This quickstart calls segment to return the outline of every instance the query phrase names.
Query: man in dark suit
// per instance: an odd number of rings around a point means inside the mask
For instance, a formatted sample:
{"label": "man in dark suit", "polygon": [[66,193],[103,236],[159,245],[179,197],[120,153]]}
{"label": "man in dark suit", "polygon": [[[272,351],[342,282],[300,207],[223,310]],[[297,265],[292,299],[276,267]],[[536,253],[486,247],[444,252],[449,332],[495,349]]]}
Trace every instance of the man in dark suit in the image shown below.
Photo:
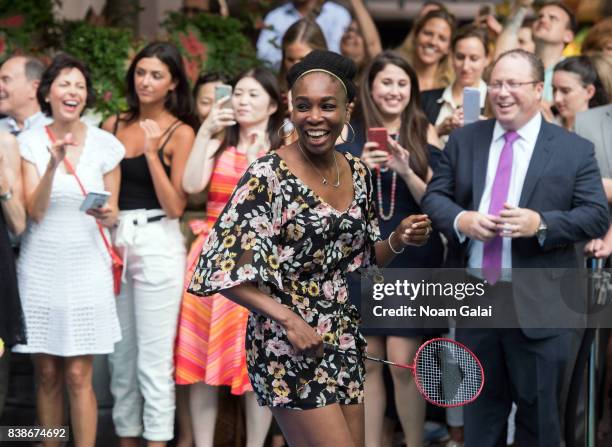
{"label": "man in dark suit", "polygon": [[[543,120],[540,111],[544,74],[542,62],[535,56],[522,50],[512,50],[501,55],[494,64],[488,88],[491,103],[496,119],[478,122],[456,130],[451,134],[441,161],[422,201],[423,211],[429,215],[435,227],[444,233],[449,241],[448,266],[481,269],[491,284],[490,293],[507,295],[528,289],[527,284],[512,284],[512,268],[578,267],[574,243],[601,237],[608,228],[607,205],[591,143]],[[541,295],[514,305],[519,322],[530,316],[530,324],[522,329],[457,330],[457,338],[467,344],[482,361],[486,379],[484,390],[475,402],[465,407],[465,429],[466,447],[505,446],[507,418],[513,401],[518,404],[516,442],[522,446],[560,446],[559,399],[567,353],[568,331],[561,329],[533,329],[534,316],[556,311]]]}

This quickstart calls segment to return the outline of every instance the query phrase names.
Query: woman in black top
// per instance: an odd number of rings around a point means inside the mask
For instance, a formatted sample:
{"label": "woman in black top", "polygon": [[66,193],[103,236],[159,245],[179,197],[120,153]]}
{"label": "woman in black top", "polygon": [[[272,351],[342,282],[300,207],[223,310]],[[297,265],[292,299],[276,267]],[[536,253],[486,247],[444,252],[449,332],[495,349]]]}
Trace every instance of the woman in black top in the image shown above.
{"label": "woman in black top", "polygon": [[181,186],[184,167],[194,140],[194,132],[191,126],[193,103],[180,54],[172,44],[155,42],[148,45],[136,55],[127,73],[127,112],[107,120],[102,127],[113,132],[126,147],[126,157],[121,163],[121,185],[119,198],[120,222],[115,235],[115,244],[122,249],[124,260],[124,280],[117,304],[123,339],[116,344],[114,353],[109,357],[111,366],[111,388],[114,398],[113,419],[122,446],[137,446],[142,435],[150,446],[162,446],[174,436],[175,391],[173,377],[173,349],[185,267],[185,249],[178,221],[185,207],[186,195]]}
{"label": "woman in black top", "polygon": [[[414,70],[405,60],[395,53],[387,51],[375,57],[365,74],[360,90],[357,118],[353,122],[355,137],[353,141],[338,147],[360,157],[372,172],[377,215],[380,225],[381,237],[386,238],[394,231],[403,216],[421,214],[420,203],[440,151],[426,142],[430,127],[419,105],[418,79]],[[392,373],[396,402],[401,402],[397,409],[408,447],[421,445],[425,406],[410,375],[401,370],[392,369]],[[410,363],[421,341],[424,330],[406,329],[402,330],[363,330],[368,343],[368,353],[400,363]],[[386,404],[382,368],[378,363],[368,362],[366,366],[367,376],[366,397],[366,445],[380,445],[382,436],[382,423]],[[408,247],[389,264],[387,268],[434,268],[442,266],[443,246],[439,235],[435,231],[423,247]],[[378,147],[378,143],[366,141],[366,128],[385,128],[390,136],[385,148]],[[348,291],[352,301],[360,300],[359,283],[353,281]]]}

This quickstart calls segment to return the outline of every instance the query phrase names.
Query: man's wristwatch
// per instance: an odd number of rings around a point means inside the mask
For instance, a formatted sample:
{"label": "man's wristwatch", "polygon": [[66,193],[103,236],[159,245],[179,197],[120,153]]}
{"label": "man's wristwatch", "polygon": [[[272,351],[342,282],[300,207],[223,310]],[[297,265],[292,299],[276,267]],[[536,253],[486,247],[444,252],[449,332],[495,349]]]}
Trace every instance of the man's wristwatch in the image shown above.
{"label": "man's wristwatch", "polygon": [[537,239],[540,246],[543,246],[545,242],[547,234],[547,228],[548,228],[546,223],[542,216],[540,214],[540,223],[536,231],[535,235]]}
{"label": "man's wristwatch", "polygon": [[11,199],[13,195],[11,189],[10,189],[3,193],[0,193],[0,201],[7,201]]}

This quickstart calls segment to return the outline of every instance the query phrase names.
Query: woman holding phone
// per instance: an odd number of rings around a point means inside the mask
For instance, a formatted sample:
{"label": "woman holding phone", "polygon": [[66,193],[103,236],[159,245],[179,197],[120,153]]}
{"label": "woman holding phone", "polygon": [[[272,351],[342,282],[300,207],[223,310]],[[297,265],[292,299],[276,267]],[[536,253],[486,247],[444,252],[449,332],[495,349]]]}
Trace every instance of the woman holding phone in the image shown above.
{"label": "woman holding phone", "polygon": [[[188,193],[196,193],[208,187],[207,216],[205,228],[194,243],[189,254],[186,281],[190,281],[208,234],[225,206],[239,180],[256,158],[278,148],[281,143],[278,131],[282,123],[281,96],[275,76],[263,67],[246,71],[236,78],[233,91],[219,87],[216,102],[206,120],[202,123],[186,166],[182,185]],[[264,444],[272,416],[269,410],[258,406],[246,369],[245,335],[249,311],[218,294],[202,299],[185,291],[182,301],[175,352],[177,384],[190,384],[190,402],[195,441],[198,447],[212,446],[217,409],[218,386],[230,386],[232,394],[244,395],[246,411],[247,446],[258,447]]]}
{"label": "woman holding phone", "polygon": [[[64,384],[67,384],[73,440],[77,446],[95,446],[97,406],[92,384],[92,366],[93,354],[110,354],[121,337],[115,302],[110,256],[99,232],[113,226],[117,220],[117,197],[119,186],[119,163],[124,154],[124,146],[108,132],[86,124],[80,119],[84,109],[94,103],[94,90],[88,71],[83,63],[67,55],[62,54],[55,57],[42,76],[37,96],[42,112],[52,118],[50,125],[25,131],[19,135],[26,210],[29,217],[29,225],[22,238],[18,267],[18,276],[27,329],[28,343],[14,347],[15,352],[32,353],[37,379],[37,422],[46,427],[65,425],[63,418]],[[106,206],[85,213],[79,210],[84,198],[79,181],[86,190],[111,192]]]}
{"label": "woman holding phone", "polygon": [[[363,79],[358,102],[357,118],[352,121],[355,132],[354,140],[346,144],[338,147],[360,157],[372,172],[376,210],[382,237],[388,237],[395,229],[403,216],[421,214],[419,205],[440,152],[437,148],[427,143],[429,125],[419,105],[418,79],[414,70],[404,59],[394,52],[385,51],[373,59]],[[397,413],[409,447],[421,446],[425,413],[425,405],[419,394],[411,375],[399,369],[391,369]],[[425,330],[406,329],[402,330],[362,330],[368,342],[368,354],[404,364],[412,362]],[[369,361],[366,365],[365,409],[366,415],[366,445],[380,445],[382,441],[383,422],[386,406],[386,396],[382,367],[377,363]],[[434,231],[427,244],[421,247],[408,247],[389,264],[388,268],[434,268],[442,266],[443,248],[439,235]],[[360,283],[349,281],[349,297],[354,303],[360,299]],[[370,134],[377,142],[365,139]],[[386,139],[379,137],[386,134]]]}
{"label": "woman holding phone", "polygon": [[121,163],[121,186],[119,196],[119,225],[114,234],[115,244],[122,250],[124,262],[124,282],[117,302],[123,338],[109,358],[111,370],[111,391],[114,397],[113,420],[122,447],[140,445],[140,436],[147,440],[148,446],[163,446],[174,437],[175,389],[173,378],[173,349],[185,268],[185,248],[178,220],[186,205],[186,195],[181,185],[184,168],[194,140],[194,131],[188,123],[192,122],[192,98],[180,54],[174,45],[156,41],[142,49],[134,58],[126,74],[128,111],[108,119],[102,127],[113,132],[126,146],[126,157]]}
{"label": "woman holding phone", "polygon": [[[479,92],[479,104],[476,117],[480,115],[480,110],[484,109],[487,91],[487,86],[482,78],[485,69],[490,62],[489,47],[489,41],[486,30],[470,25],[459,30],[453,39],[451,60],[455,75],[455,80],[451,85],[445,88],[430,90],[422,93],[421,98],[422,107],[430,123],[434,124],[437,133],[443,143],[447,141],[451,131],[464,125],[464,89],[469,87]],[[472,115],[476,111],[470,111]]]}

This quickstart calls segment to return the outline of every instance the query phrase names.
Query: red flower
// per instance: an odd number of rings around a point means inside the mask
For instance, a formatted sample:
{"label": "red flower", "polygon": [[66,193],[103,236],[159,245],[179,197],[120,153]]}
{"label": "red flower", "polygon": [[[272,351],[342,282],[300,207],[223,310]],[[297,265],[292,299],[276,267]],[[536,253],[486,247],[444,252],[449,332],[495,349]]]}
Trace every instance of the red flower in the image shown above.
{"label": "red flower", "polygon": [[109,102],[112,98],[112,92],[109,90],[107,90],[103,95],[103,99],[105,102]]}
{"label": "red flower", "polygon": [[192,30],[189,30],[187,35],[180,33],[179,36],[180,43],[191,57],[204,57],[206,53],[206,47],[199,41],[198,37],[194,34]]}
{"label": "red flower", "polygon": [[14,15],[16,16],[12,16],[0,19],[0,27],[13,28],[18,28],[24,25],[24,16],[22,15]]}
{"label": "red flower", "polygon": [[183,56],[184,67],[185,65],[185,71],[188,78],[192,83],[195,83],[197,79],[199,74],[200,66],[196,60],[188,59]]}

